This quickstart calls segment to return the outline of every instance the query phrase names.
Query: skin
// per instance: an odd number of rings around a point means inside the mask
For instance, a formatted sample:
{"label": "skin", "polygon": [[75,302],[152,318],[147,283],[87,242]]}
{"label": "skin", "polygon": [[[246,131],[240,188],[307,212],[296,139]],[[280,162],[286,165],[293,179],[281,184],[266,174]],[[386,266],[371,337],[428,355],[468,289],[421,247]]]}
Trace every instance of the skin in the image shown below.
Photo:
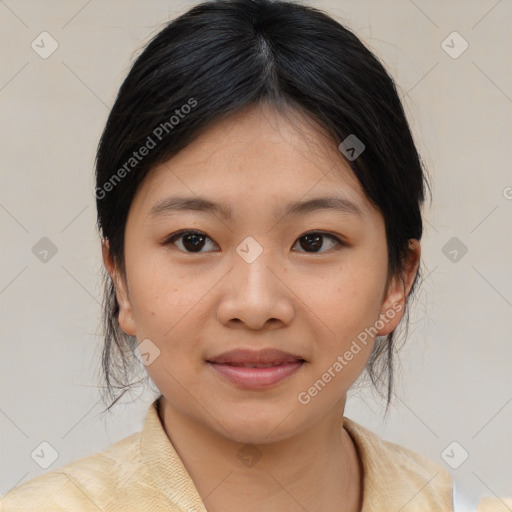
{"label": "skin", "polygon": [[[161,418],[165,431],[186,466],[209,512],[254,511],[361,511],[363,472],[357,450],[342,422],[347,392],[365,367],[376,340],[373,336],[361,350],[306,406],[297,401],[298,394],[309,389],[362,332],[398,304],[402,307],[377,333],[385,336],[398,325],[420,261],[420,243],[412,239],[403,275],[389,277],[384,216],[369,203],[363,189],[336,145],[313,121],[294,111],[285,116],[264,105],[250,108],[214,125],[172,159],[154,168],[141,185],[131,205],[125,231],[126,276],[120,273],[109,255],[108,242],[103,247],[104,262],[115,283],[120,310],[119,322],[125,333],[136,336],[139,343],[149,338],[161,353],[146,369],[163,396]],[[246,390],[224,380],[204,360],[235,348],[275,348],[302,355],[307,362],[298,372],[265,390]],[[201,196],[231,206],[233,217],[229,220],[211,212],[179,211],[152,218],[148,212],[158,201],[174,195]],[[360,208],[362,216],[327,210],[283,216],[283,207],[290,202],[335,194],[349,199]],[[182,236],[167,246],[161,243],[180,229],[200,230],[206,237],[196,253]],[[235,250],[248,235],[254,238],[264,250],[254,262],[248,264]],[[247,443],[262,456],[251,468],[243,464],[236,454]],[[326,231],[342,239],[344,246],[325,236],[319,249],[302,238],[306,233]]]}

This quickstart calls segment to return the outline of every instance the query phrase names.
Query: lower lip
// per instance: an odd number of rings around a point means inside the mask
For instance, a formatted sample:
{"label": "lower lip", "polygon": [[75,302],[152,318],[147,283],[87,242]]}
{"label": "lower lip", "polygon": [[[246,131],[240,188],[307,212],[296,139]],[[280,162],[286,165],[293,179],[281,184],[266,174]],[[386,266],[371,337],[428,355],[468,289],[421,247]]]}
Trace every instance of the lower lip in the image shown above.
{"label": "lower lip", "polygon": [[228,380],[242,387],[256,389],[269,387],[274,385],[293,374],[303,366],[303,362],[297,361],[271,367],[263,368],[254,368],[234,366],[227,364],[214,363],[208,362],[210,366]]}

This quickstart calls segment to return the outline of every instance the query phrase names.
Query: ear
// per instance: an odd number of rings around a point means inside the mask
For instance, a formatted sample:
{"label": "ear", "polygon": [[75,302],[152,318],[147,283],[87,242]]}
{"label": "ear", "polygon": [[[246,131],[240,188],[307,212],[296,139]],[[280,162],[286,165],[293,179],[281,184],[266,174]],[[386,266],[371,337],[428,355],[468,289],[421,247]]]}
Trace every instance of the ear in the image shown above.
{"label": "ear", "polygon": [[124,332],[129,335],[136,336],[136,328],[131,304],[128,291],[128,286],[126,281],[117,267],[110,252],[109,240],[105,238],[102,242],[102,255],[105,266],[114,283],[117,301],[119,305],[119,309],[118,322]]}
{"label": "ear", "polygon": [[385,324],[382,328],[378,330],[377,336],[383,336],[388,334],[396,328],[402,318],[405,311],[405,303],[410,291],[418,270],[421,252],[421,247],[419,241],[415,239],[410,239],[409,243],[407,260],[404,262],[402,274],[393,276],[388,282],[381,308],[379,324]]}

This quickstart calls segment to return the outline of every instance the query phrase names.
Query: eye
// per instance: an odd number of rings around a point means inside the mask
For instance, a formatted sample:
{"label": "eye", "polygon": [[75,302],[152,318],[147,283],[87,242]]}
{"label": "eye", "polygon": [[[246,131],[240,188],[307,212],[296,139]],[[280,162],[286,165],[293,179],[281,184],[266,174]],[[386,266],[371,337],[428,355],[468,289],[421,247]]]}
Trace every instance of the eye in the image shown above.
{"label": "eye", "polygon": [[318,232],[311,232],[301,236],[298,240],[302,248],[309,249],[314,249],[311,251],[307,250],[298,252],[321,252],[317,249],[323,248],[324,244],[323,238],[328,238],[334,245],[337,249],[345,244],[337,237],[333,235],[327,233],[316,231]]}
{"label": "eye", "polygon": [[209,240],[213,242],[210,238],[203,233],[199,231],[191,230],[181,230],[181,231],[174,233],[163,242],[162,245],[174,244],[178,239],[183,239],[182,243],[182,247],[179,247],[181,251],[194,253],[205,252],[200,250],[205,246],[205,240]]}
{"label": "eye", "polygon": [[[181,230],[169,236],[161,245],[176,244],[177,240],[181,243],[181,247],[177,246],[181,251],[192,253],[209,252],[200,250],[205,247],[205,241],[208,240],[214,243],[218,248],[217,244],[203,232],[194,230]],[[298,252],[326,252],[319,249],[324,248],[324,238],[329,239],[336,249],[345,244],[337,237],[323,232],[317,231],[304,234],[297,241],[304,250]]]}

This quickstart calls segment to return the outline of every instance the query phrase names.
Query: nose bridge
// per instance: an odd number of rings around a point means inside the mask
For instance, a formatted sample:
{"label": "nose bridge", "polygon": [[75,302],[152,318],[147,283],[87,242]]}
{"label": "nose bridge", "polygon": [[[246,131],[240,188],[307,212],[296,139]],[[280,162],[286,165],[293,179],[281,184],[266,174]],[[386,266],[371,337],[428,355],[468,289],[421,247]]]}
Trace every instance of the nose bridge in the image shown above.
{"label": "nose bridge", "polygon": [[247,240],[239,245],[233,257],[233,266],[227,277],[227,285],[218,309],[219,321],[226,322],[235,319],[242,321],[252,328],[261,327],[268,319],[278,319],[285,323],[289,322],[293,314],[293,309],[286,286],[276,276],[279,263],[277,255],[272,251],[264,249],[260,244],[256,245],[254,240]]}
{"label": "nose bridge", "polygon": [[234,258],[233,278],[237,281],[239,290],[242,291],[242,286],[249,294],[260,293],[271,293],[276,291],[275,275],[270,269],[275,269],[277,262],[277,257],[272,251],[264,247],[251,237],[247,237],[237,248]]}

